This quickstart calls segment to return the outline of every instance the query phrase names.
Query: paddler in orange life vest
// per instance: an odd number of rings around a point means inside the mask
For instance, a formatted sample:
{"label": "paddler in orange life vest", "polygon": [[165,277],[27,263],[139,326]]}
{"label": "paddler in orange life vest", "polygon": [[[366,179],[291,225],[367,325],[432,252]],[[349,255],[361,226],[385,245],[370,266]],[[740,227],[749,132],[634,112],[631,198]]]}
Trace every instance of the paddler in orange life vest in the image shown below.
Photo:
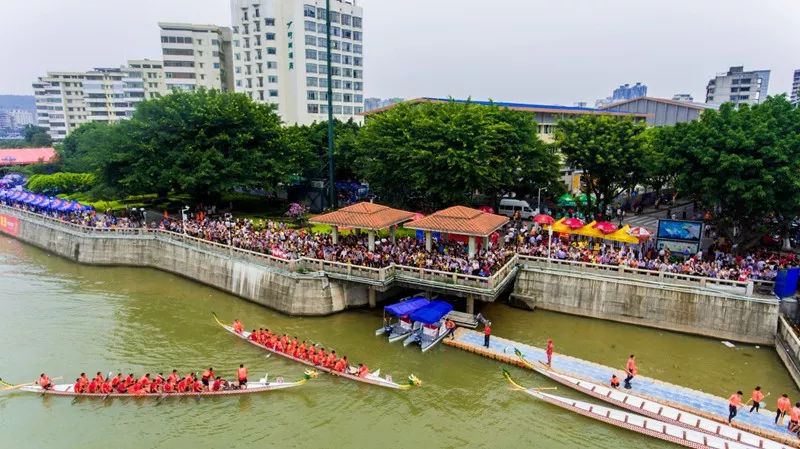
{"label": "paddler in orange life vest", "polygon": [[209,386],[209,382],[214,379],[215,375],[214,374],[213,367],[209,367],[206,371],[203,372],[201,379],[204,386],[207,387]]}
{"label": "paddler in orange life vest", "polygon": [[51,379],[45,373],[41,373],[38,382],[38,384],[42,389],[47,390],[52,389],[53,385]]}
{"label": "paddler in orange life vest", "polygon": [[455,338],[454,335],[455,330],[456,326],[455,322],[451,319],[448,318],[445,322],[445,326],[451,340]]}
{"label": "paddler in orange life vest", "polygon": [[333,368],[334,371],[340,372],[344,372],[349,368],[349,364],[345,355],[343,358],[338,360],[335,364]]}
{"label": "paddler in orange life vest", "polygon": [[238,334],[242,334],[243,330],[243,326],[241,322],[237,319],[235,319],[232,327],[235,333],[236,332]]}
{"label": "paddler in orange life vest", "polygon": [[177,383],[179,379],[179,374],[178,376],[177,370],[174,369],[167,379],[169,383],[175,384]]}
{"label": "paddler in orange life vest", "polygon": [[334,349],[327,357],[323,362],[323,366],[327,368],[333,368],[337,359],[336,352]]}
{"label": "paddler in orange life vest", "polygon": [[789,410],[790,420],[788,427],[789,431],[793,432],[797,432],[798,428],[800,428],[800,402],[796,402],[794,407]]}
{"label": "paddler in orange life vest", "polygon": [[749,412],[752,413],[754,410],[759,413],[760,405],[761,401],[764,399],[764,395],[761,391],[761,387],[757,385],[751,394],[751,399],[753,403]]}
{"label": "paddler in orange life vest", "polygon": [[240,364],[240,366],[237,370],[237,375],[240,387],[241,388],[242,388],[246,387],[247,381],[247,373],[248,375],[247,368],[242,364]]}
{"label": "paddler in orange life vest", "polygon": [[357,374],[358,377],[363,378],[367,377],[369,373],[368,367],[360,362],[358,369]]}
{"label": "paddler in orange life vest", "polygon": [[638,372],[638,370],[636,366],[635,357],[632,353],[626,363],[626,372],[627,376],[624,380],[624,388],[631,389],[631,380],[635,377]]}
{"label": "paddler in orange life vest", "polygon": [[610,382],[610,384],[612,388],[618,389],[620,384],[619,378],[614,374],[613,373]]}
{"label": "paddler in orange life vest", "polygon": [[783,425],[783,420],[786,414],[791,408],[791,402],[787,394],[784,393],[777,401],[775,423],[779,425]]}
{"label": "paddler in orange life vest", "polygon": [[546,352],[547,361],[546,363],[548,367],[551,366],[552,358],[554,347],[553,340],[549,338],[548,338],[545,352]]}
{"label": "paddler in orange life vest", "polygon": [[86,374],[85,373],[81,373],[79,380],[80,386],[80,391],[81,393],[86,392],[86,391],[88,387],[89,381]]}
{"label": "paddler in orange life vest", "polygon": [[729,397],[729,414],[728,423],[730,424],[733,418],[737,415],[738,409],[742,404],[742,397],[743,393],[741,391],[737,391],[737,392]]}
{"label": "paddler in orange life vest", "polygon": [[101,372],[97,372],[95,378],[94,376],[94,380],[98,383],[98,385],[103,383],[105,381],[105,377],[103,376]]}

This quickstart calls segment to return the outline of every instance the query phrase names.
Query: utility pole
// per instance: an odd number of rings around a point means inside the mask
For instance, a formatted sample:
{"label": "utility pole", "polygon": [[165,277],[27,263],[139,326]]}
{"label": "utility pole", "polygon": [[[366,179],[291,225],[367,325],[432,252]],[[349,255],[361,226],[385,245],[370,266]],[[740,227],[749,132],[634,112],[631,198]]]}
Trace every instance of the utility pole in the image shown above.
{"label": "utility pole", "polygon": [[332,60],[331,22],[330,0],[326,0],[326,32],[327,60],[327,94],[328,116],[328,173],[329,195],[330,207],[337,208],[336,199],[336,194],[334,174],[334,120],[333,115]]}

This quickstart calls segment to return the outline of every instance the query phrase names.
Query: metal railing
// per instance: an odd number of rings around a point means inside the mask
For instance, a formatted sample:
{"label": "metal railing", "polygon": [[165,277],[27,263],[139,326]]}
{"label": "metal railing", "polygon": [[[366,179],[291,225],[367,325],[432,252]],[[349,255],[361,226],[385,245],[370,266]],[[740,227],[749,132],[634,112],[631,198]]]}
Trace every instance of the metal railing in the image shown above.
{"label": "metal railing", "polygon": [[756,288],[761,291],[771,289],[774,285],[773,281],[753,279],[742,281],[723,279],[663,271],[634,268],[618,265],[611,265],[549,258],[525,255],[518,255],[519,262],[522,266],[553,267],[568,268],[572,271],[578,271],[594,273],[603,273],[618,277],[637,279],[667,283],[697,286],[703,288],[725,289],[750,296]]}

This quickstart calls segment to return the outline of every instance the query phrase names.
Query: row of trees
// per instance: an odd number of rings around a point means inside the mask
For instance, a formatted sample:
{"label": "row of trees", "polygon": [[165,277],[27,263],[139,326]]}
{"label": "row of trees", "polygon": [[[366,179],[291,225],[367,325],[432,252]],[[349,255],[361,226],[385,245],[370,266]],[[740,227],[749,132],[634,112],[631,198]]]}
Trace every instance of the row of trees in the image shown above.
{"label": "row of trees", "polygon": [[647,128],[640,124],[607,116],[589,116],[559,123],[555,144],[565,156],[567,164],[585,171],[585,190],[596,195],[599,204],[588,206],[593,210],[601,210],[621,193],[641,184],[657,190],[666,185],[675,187],[682,197],[695,200],[705,209],[711,211],[715,222],[727,237],[735,243],[751,241],[755,236],[766,231],[776,231],[785,235],[800,209],[800,109],[791,105],[784,96],[777,96],[755,106],[725,104],[718,110],[705,110],[698,120],[667,127]]}
{"label": "row of trees", "polygon": [[46,129],[32,125],[27,125],[23,130],[22,139],[4,139],[0,140],[0,149],[17,148],[33,148],[50,147],[52,144],[52,140]]}
{"label": "row of trees", "polygon": [[[195,201],[212,202],[238,187],[272,188],[282,183],[327,177],[327,129],[325,123],[302,126],[281,126],[280,118],[272,107],[253,102],[246,95],[213,91],[179,92],[140,104],[131,120],[113,124],[94,123],[83,125],[68,136],[59,150],[63,171],[95,173],[97,182],[96,192],[106,196],[177,192],[190,195]],[[352,122],[336,124],[336,179],[358,179],[368,182],[382,200],[399,206],[417,209],[432,209],[456,203],[468,202],[475,193],[498,195],[511,191],[523,193],[538,186],[555,185],[559,167],[559,156],[536,137],[536,125],[530,114],[472,104],[450,103],[446,104],[404,104],[371,118],[363,128]]]}

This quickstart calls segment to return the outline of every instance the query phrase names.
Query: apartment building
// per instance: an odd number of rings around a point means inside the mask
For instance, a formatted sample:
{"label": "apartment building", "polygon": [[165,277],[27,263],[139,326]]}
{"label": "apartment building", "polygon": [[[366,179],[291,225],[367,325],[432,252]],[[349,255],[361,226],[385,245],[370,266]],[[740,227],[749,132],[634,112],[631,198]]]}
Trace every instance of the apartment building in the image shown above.
{"label": "apartment building", "polygon": [[141,79],[145,99],[153,99],[164,95],[169,92],[166,86],[165,75],[162,61],[143,59],[141,60],[129,60],[126,68],[130,78],[137,78]]}
{"label": "apartment building", "polygon": [[361,121],[364,106],[363,35],[363,10],[353,1],[331,0],[331,67],[327,64],[326,11],[326,0],[231,0],[233,42],[232,43],[235,90],[247,94],[256,101],[274,104],[286,124],[305,124],[327,120],[328,106],[328,69],[332,74],[332,88],[333,114],[337,119]]}
{"label": "apartment building", "polygon": [[796,106],[800,107],[800,69],[796,69],[793,74],[793,80],[790,99],[792,103]]}
{"label": "apartment building", "polygon": [[230,28],[213,25],[205,25],[178,23],[162,23],[158,24],[160,29],[165,82],[168,92],[175,89],[186,90],[194,90],[200,88],[224,90],[228,91],[232,90],[233,82],[231,67],[231,53],[230,49],[231,37]]}
{"label": "apartment building", "polygon": [[767,98],[770,70],[744,71],[743,66],[730,67],[727,73],[720,73],[708,82],[707,87],[707,91],[705,103],[710,105],[717,106],[727,102],[731,102],[735,104],[757,104]]}
{"label": "apartment building", "polygon": [[160,76],[157,62],[142,60],[129,62],[130,66],[124,66],[116,68],[98,68],[85,72],[50,72],[33,83],[35,97],[37,125],[47,129],[53,140],[61,140],[80,125],[89,122],[101,122],[110,123],[130,118],[134,112],[136,105],[147,98],[153,98],[167,91],[156,81]]}

